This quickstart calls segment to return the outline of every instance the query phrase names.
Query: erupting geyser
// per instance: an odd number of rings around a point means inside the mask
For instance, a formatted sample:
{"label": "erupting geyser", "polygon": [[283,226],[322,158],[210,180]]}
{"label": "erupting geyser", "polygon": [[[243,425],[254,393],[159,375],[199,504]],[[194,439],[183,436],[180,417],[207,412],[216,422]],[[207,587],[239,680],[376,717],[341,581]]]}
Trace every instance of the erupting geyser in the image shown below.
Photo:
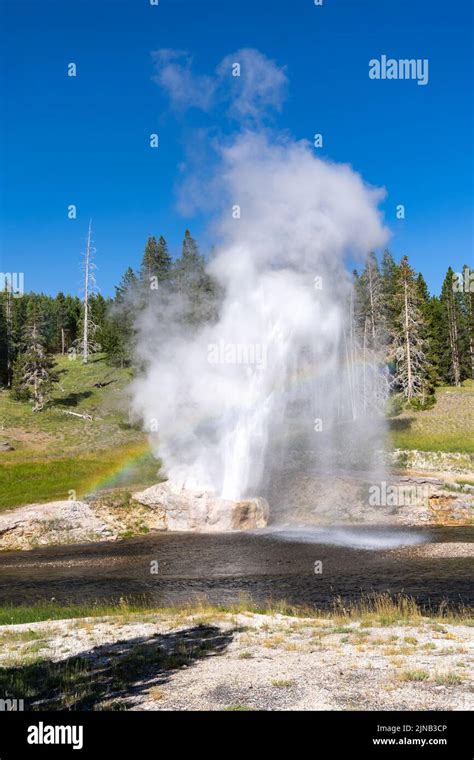
{"label": "erupting geyser", "polygon": [[[371,466],[371,438],[380,424],[374,410],[380,387],[378,369],[354,360],[350,314],[351,285],[344,263],[345,255],[364,255],[387,239],[377,206],[384,192],[367,186],[350,167],[318,159],[307,142],[271,141],[265,135],[248,132],[239,136],[232,146],[222,150],[219,174],[220,222],[217,227],[218,249],[207,268],[224,292],[217,320],[195,327],[183,326],[176,301],[151,305],[139,323],[138,354],[144,369],[133,388],[133,411],[143,419],[157,456],[162,458],[169,480],[186,489],[210,493],[232,502],[268,493],[289,461],[297,459],[299,468],[314,466],[334,474],[362,462],[367,471]],[[231,212],[238,204],[240,219]]]}

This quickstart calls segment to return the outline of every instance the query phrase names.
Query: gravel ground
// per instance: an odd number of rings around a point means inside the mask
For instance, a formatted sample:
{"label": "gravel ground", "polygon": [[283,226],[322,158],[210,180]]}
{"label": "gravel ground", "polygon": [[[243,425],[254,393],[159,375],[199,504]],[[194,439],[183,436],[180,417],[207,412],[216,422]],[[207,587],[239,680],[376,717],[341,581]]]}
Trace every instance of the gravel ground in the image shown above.
{"label": "gravel ground", "polygon": [[[411,624],[384,625],[370,620],[339,623],[329,619],[308,619],[243,613],[239,614],[125,617],[47,622],[0,627],[0,668],[8,668],[51,660],[59,668],[73,655],[81,655],[97,673],[97,683],[111,664],[127,660],[128,665],[142,648],[127,683],[110,680],[88,709],[183,710],[407,710],[474,710],[472,675],[472,628],[465,624],[440,623],[427,619]],[[199,653],[178,662],[175,654],[199,641]],[[164,666],[149,656],[158,649],[171,657]],[[47,707],[48,695],[40,692],[35,704]],[[35,706],[34,695],[26,705]]]}

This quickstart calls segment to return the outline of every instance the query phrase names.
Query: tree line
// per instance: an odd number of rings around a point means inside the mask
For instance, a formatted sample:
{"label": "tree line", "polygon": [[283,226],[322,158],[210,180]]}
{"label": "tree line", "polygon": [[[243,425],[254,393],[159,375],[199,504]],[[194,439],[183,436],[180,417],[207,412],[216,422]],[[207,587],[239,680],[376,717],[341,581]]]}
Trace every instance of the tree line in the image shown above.
{"label": "tree line", "polygon": [[[7,280],[0,292],[0,387],[10,388],[14,398],[21,400],[31,399],[34,403],[33,409],[39,411],[43,408],[57,379],[54,369],[54,355],[61,354],[87,363],[91,354],[102,351],[111,365],[124,367],[132,364],[135,327],[138,314],[154,299],[157,303],[172,299],[178,304],[183,325],[195,326],[217,315],[219,288],[206,271],[206,258],[200,251],[196,241],[187,229],[183,239],[181,255],[173,262],[165,238],[150,236],[147,241],[139,269],[129,267],[116,287],[114,297],[105,299],[95,288],[93,255],[95,251],[91,245],[91,232],[89,228],[83,266],[84,284],[82,297],[67,295],[60,291],[54,298],[39,292],[15,293]],[[159,291],[159,299],[154,298]]]}
{"label": "tree line", "polygon": [[[105,299],[95,288],[90,230],[84,265],[84,291],[82,297],[58,293],[55,297],[29,292],[17,297],[7,285],[0,293],[0,386],[10,388],[14,398],[33,401],[33,410],[43,409],[56,380],[54,355],[59,353],[87,363],[91,353],[100,350],[111,365],[124,367],[132,364],[137,316],[154,299],[158,319],[160,310],[171,304],[184,329],[194,329],[205,321],[217,318],[222,292],[206,270],[207,261],[188,229],[185,233],[180,256],[173,261],[164,237],[148,237],[139,269],[128,268],[116,288],[114,297]],[[362,271],[354,271],[349,308],[350,318],[347,352],[348,366],[361,361],[365,367],[372,367],[372,378],[364,368],[363,392],[372,394],[381,377],[394,402],[424,408],[433,403],[435,386],[442,384],[460,385],[465,379],[474,379],[474,289],[469,268],[465,266],[463,283],[452,269],[448,269],[439,295],[431,295],[422,274],[414,271],[405,255],[398,264],[389,251],[384,251],[380,261],[374,253],[368,254]]]}
{"label": "tree line", "polygon": [[380,264],[374,253],[369,253],[362,272],[354,271],[354,296],[352,308],[355,342],[359,353],[375,359],[375,363],[386,368],[385,376],[391,393],[398,402],[421,408],[434,404],[434,388],[444,384],[459,386],[465,379],[474,379],[474,284],[469,267],[465,264],[461,277],[449,266],[439,295],[430,295],[425,279],[411,267],[407,255],[397,264],[389,251],[384,251]]}

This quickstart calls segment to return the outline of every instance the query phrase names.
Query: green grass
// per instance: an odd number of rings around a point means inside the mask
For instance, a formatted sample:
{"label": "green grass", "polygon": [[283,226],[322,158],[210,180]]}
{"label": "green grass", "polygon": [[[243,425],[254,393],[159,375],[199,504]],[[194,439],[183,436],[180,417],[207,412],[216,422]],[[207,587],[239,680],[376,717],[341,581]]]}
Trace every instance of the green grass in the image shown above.
{"label": "green grass", "polygon": [[441,685],[449,686],[460,685],[464,682],[465,676],[451,671],[443,674],[436,674],[435,679],[436,684]]}
{"label": "green grass", "polygon": [[393,447],[406,450],[415,450],[430,452],[461,453],[474,454],[474,446],[469,439],[466,433],[426,433],[414,431],[397,431],[392,429],[390,434]]}
{"label": "green grass", "polygon": [[0,625],[13,625],[45,621],[64,620],[77,618],[111,616],[126,612],[131,614],[145,611],[143,605],[112,605],[105,605],[97,604],[61,606],[53,602],[44,602],[29,606],[24,605],[16,606],[6,606],[0,607]]}
{"label": "green grass", "polygon": [[[146,439],[140,430],[130,425],[128,418],[127,390],[132,377],[131,370],[109,367],[102,355],[95,355],[86,366],[79,361],[69,361],[67,357],[57,356],[55,368],[59,375],[59,382],[54,387],[51,402],[40,412],[32,412],[31,403],[15,401],[7,390],[0,391],[0,436],[15,446],[15,451],[2,454],[2,462],[26,461],[47,457],[64,457],[65,451],[69,457],[89,455],[94,451],[142,442]],[[66,411],[92,415],[93,422],[65,414]],[[107,384],[100,388],[94,387],[98,383]]]}
{"label": "green grass", "polygon": [[0,632],[0,643],[6,641],[9,643],[14,642],[18,643],[23,642],[21,643],[35,641],[39,639],[44,639],[44,632],[39,630],[18,628],[11,630],[10,628]]}
{"label": "green grass", "polygon": [[[359,602],[349,605],[343,605],[337,599],[331,610],[291,605],[283,601],[275,603],[257,604],[247,597],[243,595],[240,601],[227,605],[212,605],[206,598],[196,599],[186,603],[165,607],[150,606],[145,599],[141,601],[122,599],[116,603],[104,604],[100,603],[80,605],[60,605],[52,601],[39,602],[33,605],[9,605],[0,607],[0,625],[24,624],[49,620],[59,620],[79,618],[116,616],[125,617],[163,615],[185,618],[191,616],[198,617],[205,622],[224,614],[252,613],[269,615],[280,614],[305,619],[330,619],[336,623],[358,621],[363,625],[371,624],[383,627],[395,624],[419,624],[428,620],[432,622],[433,630],[446,633],[446,629],[438,623],[462,623],[466,625],[472,624],[472,613],[469,609],[459,608],[450,609],[448,605],[441,604],[439,609],[432,612],[423,612],[412,598],[401,595],[393,598],[386,594],[378,594],[361,598]],[[342,629],[331,627],[328,632],[333,633]],[[348,628],[349,633],[354,633],[354,629]]]}
{"label": "green grass", "polygon": [[101,452],[99,458],[91,456],[73,458],[43,459],[34,461],[6,463],[2,468],[0,475],[0,511],[23,504],[83,497],[95,491],[98,482],[103,482],[105,487],[110,488],[153,484],[159,480],[159,463],[149,452],[145,451],[138,461],[127,467],[125,472],[121,471],[122,464],[128,460],[134,458],[141,447],[124,446]]}
{"label": "green grass", "polygon": [[[0,510],[29,503],[82,497],[94,491],[98,483],[104,488],[120,488],[130,486],[145,486],[158,481],[159,464],[149,451],[146,436],[129,423],[127,412],[127,389],[132,376],[130,370],[109,367],[101,355],[95,355],[87,366],[62,356],[55,358],[60,380],[54,391],[52,402],[42,412],[32,413],[30,404],[13,400],[7,391],[0,392],[0,440],[6,440],[14,446],[14,451],[0,453]],[[66,410],[91,415],[94,420],[90,421],[65,414]],[[98,383],[107,383],[103,388],[93,387]]]}
{"label": "green grass", "polygon": [[405,671],[399,674],[399,679],[402,681],[416,682],[420,682],[425,681],[429,679],[429,674],[427,671],[419,669],[421,670]]}
{"label": "green grass", "polygon": [[474,424],[474,381],[465,381],[461,387],[441,386],[436,391],[436,405],[430,409],[423,411],[406,410],[396,417],[389,420],[389,426],[391,443],[394,448],[432,452],[461,453],[474,454],[474,438],[472,431]]}

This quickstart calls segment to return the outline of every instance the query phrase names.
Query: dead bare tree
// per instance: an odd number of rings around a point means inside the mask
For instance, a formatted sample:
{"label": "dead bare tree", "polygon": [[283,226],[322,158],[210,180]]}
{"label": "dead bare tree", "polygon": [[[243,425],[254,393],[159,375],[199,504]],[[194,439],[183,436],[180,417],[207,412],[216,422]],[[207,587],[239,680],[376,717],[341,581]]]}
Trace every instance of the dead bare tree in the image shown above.
{"label": "dead bare tree", "polygon": [[380,412],[384,409],[390,388],[385,370],[386,364],[386,323],[385,319],[381,277],[376,256],[372,252],[367,257],[362,275],[359,277],[355,272],[350,302],[350,358],[353,394],[355,398],[355,407],[365,413]]}
{"label": "dead bare tree", "polygon": [[87,363],[89,354],[89,289],[92,282],[92,270],[91,257],[92,253],[91,248],[91,230],[92,220],[90,220],[89,225],[86,246],[84,268],[85,277],[84,286],[84,313],[83,336],[83,363]]}
{"label": "dead bare tree", "polygon": [[84,278],[83,293],[83,311],[81,335],[75,342],[72,351],[74,355],[78,353],[82,356],[82,362],[87,365],[90,354],[100,350],[100,346],[96,343],[95,338],[97,327],[92,317],[90,300],[91,296],[97,289],[95,277],[96,266],[94,262],[94,258],[96,251],[92,239],[92,220],[90,220],[86,240],[86,247],[83,257],[82,269]]}
{"label": "dead bare tree", "polygon": [[398,273],[398,285],[396,297],[398,315],[393,328],[393,342],[392,347],[397,366],[396,377],[396,383],[405,397],[409,401],[415,398],[423,397],[425,393],[428,362],[425,351],[425,341],[423,337],[424,322],[420,307],[419,294],[414,276],[414,272],[409,265],[407,257],[402,257]]}

